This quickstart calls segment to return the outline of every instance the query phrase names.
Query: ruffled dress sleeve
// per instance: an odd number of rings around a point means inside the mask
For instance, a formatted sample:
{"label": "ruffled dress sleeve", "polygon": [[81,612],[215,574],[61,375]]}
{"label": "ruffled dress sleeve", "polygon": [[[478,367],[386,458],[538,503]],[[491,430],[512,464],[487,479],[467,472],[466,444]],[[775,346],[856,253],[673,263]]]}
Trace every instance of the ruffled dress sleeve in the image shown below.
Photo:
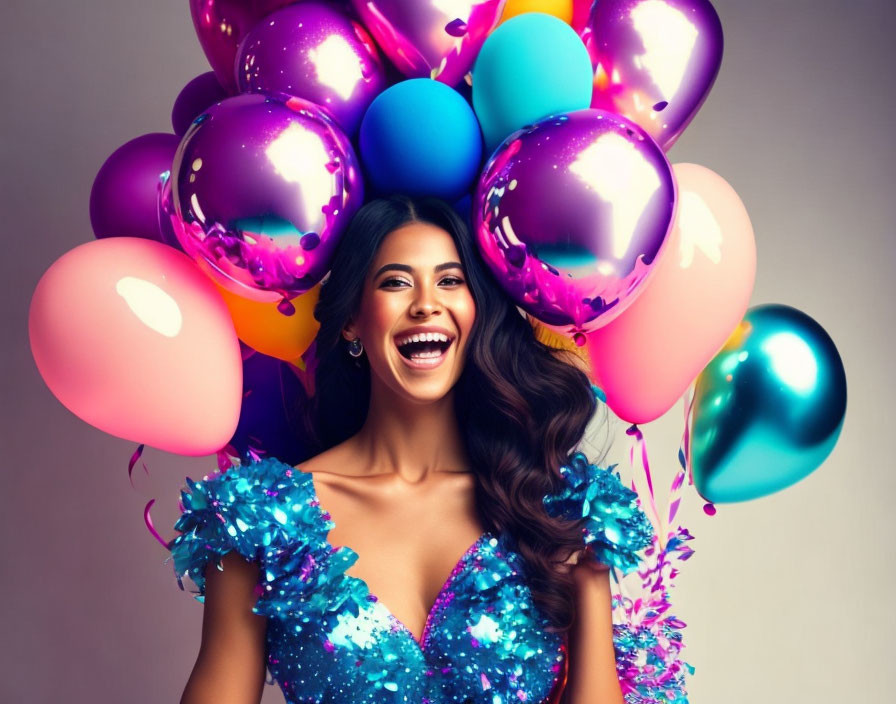
{"label": "ruffled dress sleeve", "polygon": [[653,543],[654,529],[649,519],[639,506],[637,493],[623,485],[612,464],[605,468],[592,464],[583,452],[574,452],[568,463],[559,469],[565,482],[561,490],[544,498],[544,505],[550,516],[572,520],[583,519],[582,535],[587,554],[598,562],[618,569],[624,575],[635,570],[643,560],[641,551]]}
{"label": "ruffled dress sleeve", "polygon": [[280,606],[277,596],[288,581],[295,599],[315,587],[317,558],[325,559],[329,552],[326,541],[328,523],[317,503],[310,476],[274,458],[266,458],[238,466],[196,482],[188,478],[180,497],[184,510],[174,526],[181,533],[169,543],[177,580],[183,590],[183,576],[189,576],[198,589],[197,601],[203,602],[206,590],[206,571],[211,563],[220,570],[223,556],[234,550],[247,560],[257,562],[261,567],[260,597],[252,611],[257,614],[272,615]]}

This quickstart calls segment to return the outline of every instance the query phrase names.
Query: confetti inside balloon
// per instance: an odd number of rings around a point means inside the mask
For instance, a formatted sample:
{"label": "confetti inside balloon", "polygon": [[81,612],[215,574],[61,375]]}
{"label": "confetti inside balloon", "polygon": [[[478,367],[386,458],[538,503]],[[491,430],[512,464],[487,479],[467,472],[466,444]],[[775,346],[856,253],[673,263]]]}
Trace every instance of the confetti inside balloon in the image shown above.
{"label": "confetti inside balloon", "polygon": [[625,309],[642,288],[665,241],[672,222],[676,199],[676,188],[670,165],[659,147],[640,127],[617,115],[598,110],[584,109],[544,119],[509,136],[497,149],[485,167],[474,197],[474,229],[481,254],[500,283],[519,306],[541,321],[575,337],[577,344],[585,344],[584,334],[606,324]]}
{"label": "confetti inside balloon", "polygon": [[363,202],[363,185],[355,154],[347,137],[318,106],[297,98],[280,99],[262,94],[243,94],[220,102],[196,119],[177,150],[165,205],[184,250],[224,287],[250,299],[268,301],[282,299],[287,315],[292,311],[287,299],[308,291],[326,275],[331,256],[345,227]]}

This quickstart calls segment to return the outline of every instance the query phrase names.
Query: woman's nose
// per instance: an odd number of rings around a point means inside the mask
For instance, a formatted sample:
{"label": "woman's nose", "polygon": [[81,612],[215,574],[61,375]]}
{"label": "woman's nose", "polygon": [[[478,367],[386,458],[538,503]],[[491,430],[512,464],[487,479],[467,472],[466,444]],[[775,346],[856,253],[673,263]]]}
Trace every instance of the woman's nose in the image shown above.
{"label": "woman's nose", "polygon": [[435,290],[429,286],[424,284],[417,287],[416,294],[413,305],[413,312],[418,313],[422,312],[431,313],[440,306]]}

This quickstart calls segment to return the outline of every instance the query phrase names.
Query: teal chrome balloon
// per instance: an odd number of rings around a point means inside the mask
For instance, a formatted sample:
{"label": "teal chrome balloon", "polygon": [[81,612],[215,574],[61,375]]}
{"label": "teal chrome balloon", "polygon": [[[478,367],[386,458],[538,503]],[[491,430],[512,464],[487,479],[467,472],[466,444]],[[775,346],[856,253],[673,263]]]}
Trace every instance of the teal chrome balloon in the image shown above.
{"label": "teal chrome balloon", "polygon": [[582,41],[570,26],[558,18],[544,13],[528,12],[511,18],[492,31],[482,46],[472,70],[472,97],[474,110],[481,126],[488,154],[492,152],[510,133],[550,115],[588,108],[591,102],[593,76],[589,55]]}
{"label": "teal chrome balloon", "polygon": [[837,442],[846,411],[846,380],[843,364],[834,343],[823,328],[809,316],[790,306],[774,304],[751,308],[732,336],[696,379],[691,432],[691,465],[695,487],[701,496],[714,503],[742,502],[771,494],[804,479],[826,459]]}

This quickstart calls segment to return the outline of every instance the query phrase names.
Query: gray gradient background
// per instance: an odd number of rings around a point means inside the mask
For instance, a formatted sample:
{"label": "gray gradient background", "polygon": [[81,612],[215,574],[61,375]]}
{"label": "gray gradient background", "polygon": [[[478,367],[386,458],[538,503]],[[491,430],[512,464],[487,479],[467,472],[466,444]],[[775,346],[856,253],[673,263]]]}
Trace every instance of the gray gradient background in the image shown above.
{"label": "gray gradient background", "polygon": [[[833,337],[846,364],[850,405],[839,445],[818,471],[793,488],[750,503],[720,506],[717,517],[705,517],[693,488],[685,496],[683,520],[696,537],[675,591],[676,614],[686,622],[686,657],[697,669],[688,686],[694,704],[890,702],[891,649],[896,626],[893,602],[894,479],[890,454],[894,388],[891,369],[894,284],[893,192],[894,10],[893,2],[715,0],[727,38],[723,67],[709,99],[669,157],[674,162],[693,161],[715,170],[735,187],[752,217],[758,246],[758,275],[751,305],[780,301],[813,316]],[[0,7],[0,60],[3,241],[3,398],[0,525],[2,584],[0,699],[4,702],[128,702],[135,704],[178,701],[198,651],[202,607],[178,589],[164,551],[143,527],[142,508],[155,496],[154,520],[167,538],[177,514],[177,490],[186,474],[197,478],[214,468],[213,458],[185,458],[147,448],[148,478],[137,472],[138,490],[130,488],[125,467],[136,445],[104,434],[73,416],[48,392],[31,358],[27,336],[27,306],[40,275],[63,253],[92,238],[87,202],[93,178],[105,158],[122,143],[145,132],[170,130],[169,109],[183,83],[208,68],[193,33],[186,0],[4,1]],[[675,470],[682,411],[678,408],[644,429],[661,489]],[[610,458],[626,470],[625,423],[617,422]],[[266,687],[265,703],[284,701],[277,687]]]}

